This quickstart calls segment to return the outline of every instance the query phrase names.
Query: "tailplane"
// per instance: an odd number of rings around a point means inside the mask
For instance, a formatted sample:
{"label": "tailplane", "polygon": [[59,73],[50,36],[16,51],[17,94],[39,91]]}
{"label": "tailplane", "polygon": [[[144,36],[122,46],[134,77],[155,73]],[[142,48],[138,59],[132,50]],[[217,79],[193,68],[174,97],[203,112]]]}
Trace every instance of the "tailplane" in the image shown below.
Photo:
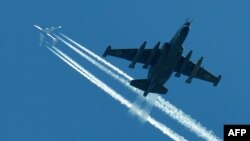
{"label": "tailplane", "polygon": [[130,82],[130,86],[131,85],[137,88],[146,92],[146,93],[153,92],[151,93],[166,94],[167,92],[169,90],[162,85],[157,85],[150,89],[149,90],[150,82],[146,79],[136,79],[138,80],[133,80]]}

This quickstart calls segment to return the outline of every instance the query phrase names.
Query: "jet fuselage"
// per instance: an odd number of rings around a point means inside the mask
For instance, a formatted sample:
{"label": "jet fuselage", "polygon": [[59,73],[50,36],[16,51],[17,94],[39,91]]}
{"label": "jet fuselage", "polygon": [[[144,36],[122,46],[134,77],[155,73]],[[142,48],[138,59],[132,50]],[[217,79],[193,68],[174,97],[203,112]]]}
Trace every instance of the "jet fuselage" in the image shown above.
{"label": "jet fuselage", "polygon": [[179,29],[173,37],[169,42],[165,42],[160,49],[160,41],[151,49],[145,49],[146,41],[141,45],[139,49],[112,49],[109,45],[103,54],[104,57],[108,55],[113,56],[131,61],[130,68],[134,68],[136,63],[140,63],[144,64],[142,68],[146,69],[150,66],[147,79],[135,79],[130,81],[130,85],[143,91],[144,91],[143,96],[147,96],[149,93],[166,94],[168,90],[164,85],[166,81],[170,78],[173,72],[176,72],[175,76],[179,77],[182,75],[189,76],[185,83],[191,83],[193,78],[195,78],[213,83],[214,86],[217,86],[221,78],[221,75],[217,76],[217,77],[202,67],[201,66],[203,58],[202,56],[197,62],[198,63],[193,63],[190,59],[192,54],[192,50],[185,56],[182,55],[183,51],[183,44],[188,34],[190,25],[191,22],[187,19],[186,21]]}
{"label": "jet fuselage", "polygon": [[154,86],[159,85],[164,85],[164,84],[170,77],[174,71],[175,66],[180,58],[182,54],[183,50],[183,49],[182,45],[186,38],[188,34],[190,24],[191,23],[187,21],[177,32],[174,37],[173,37],[169,43],[165,43],[162,47],[161,52],[161,56],[155,66],[151,66],[150,70],[149,71],[148,79],[150,83],[150,85],[147,91],[145,91],[145,94],[149,92]]}

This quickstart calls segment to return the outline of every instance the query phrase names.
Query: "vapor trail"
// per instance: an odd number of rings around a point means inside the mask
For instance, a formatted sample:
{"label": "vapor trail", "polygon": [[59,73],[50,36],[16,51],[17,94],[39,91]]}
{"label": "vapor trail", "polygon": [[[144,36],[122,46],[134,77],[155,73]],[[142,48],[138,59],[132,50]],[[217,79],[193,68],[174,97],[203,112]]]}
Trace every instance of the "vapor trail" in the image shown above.
{"label": "vapor trail", "polygon": [[[141,93],[137,98],[142,100],[144,99],[144,98],[142,99],[142,95],[142,91],[138,90],[137,88],[133,87],[130,85],[128,80],[122,77],[121,77],[115,73],[105,66],[99,63],[99,62],[92,58],[88,55],[77,48],[68,42],[64,40],[60,37],[56,35],[55,36],[66,45],[77,53],[84,58],[94,65],[98,68],[106,73],[120,82],[128,88],[137,93]],[[149,114],[152,108],[152,104],[150,103],[146,103],[146,104],[145,108],[144,106],[145,116]],[[133,110],[131,108],[130,112],[133,114]],[[139,106],[140,105],[136,106],[139,107]],[[142,102],[144,101],[140,101]]]}
{"label": "vapor trail", "polygon": [[[121,70],[105,60],[99,56],[95,54],[95,53],[84,47],[78,43],[71,39],[65,35],[61,33],[59,34],[61,35],[74,44],[84,51],[89,54],[96,59],[112,69],[113,70],[120,74],[124,77],[128,79],[128,80],[132,80],[133,78]],[[58,37],[57,35],[56,37]]]}
{"label": "vapor trail", "polygon": [[[148,102],[153,103],[154,106],[158,108],[166,114],[168,115],[183,125],[198,136],[206,140],[213,141],[217,141],[221,140],[210,130],[207,129],[189,115],[185,114],[181,109],[179,109],[173,105],[168,101],[167,101],[160,96],[158,95],[148,95],[149,98],[145,98]],[[133,80],[133,78],[118,68],[113,65],[85,47],[76,42],[70,38],[63,34],[60,34],[66,39],[74,44],[79,48],[87,53],[94,58],[110,68],[108,69],[102,65],[102,68],[100,63],[96,63],[96,61],[89,61],[92,63],[102,70],[121,82],[122,83],[127,87],[135,92],[140,95],[142,95],[142,91],[133,87],[129,86],[129,81]],[[57,36],[60,40],[70,47],[79,54],[85,58],[86,54],[81,51],[63,39]],[[125,77],[123,78],[116,74],[110,71],[110,70],[111,69],[116,72],[122,76]],[[123,79],[126,78],[127,80]]]}
{"label": "vapor trail", "polygon": [[[103,71],[110,75],[114,78],[118,80],[124,84],[128,81],[127,80],[123,78],[122,78],[118,75],[109,69],[105,66],[101,64],[92,58],[88,55],[77,48],[75,47],[71,44],[64,40],[60,37],[56,35],[55,36],[66,45],[69,47],[81,56],[83,57],[91,63]],[[126,85],[130,86],[129,84]]]}
{"label": "vapor trail", "polygon": [[[106,73],[120,82],[128,88],[133,91],[137,93],[141,93],[140,94],[138,98],[138,100],[143,98],[141,98],[142,94],[142,91],[134,87],[133,87],[130,85],[128,80],[122,77],[121,77],[115,73],[105,66],[99,63],[99,62],[92,58],[88,55],[77,48],[68,42],[64,40],[60,37],[56,35],[55,36],[66,45],[69,47],[81,56],[87,60],[98,68]],[[145,108],[144,110],[145,112],[145,116],[150,113],[151,108],[152,110],[152,105],[151,103],[147,103]],[[133,112],[133,110],[130,111]]]}
{"label": "vapor trail", "polygon": [[[57,48],[55,47],[50,48],[48,47],[49,50],[62,60],[71,67],[98,87],[104,91],[113,98],[118,101],[123,105],[127,107],[128,109],[133,108],[132,104],[127,100],[121,96],[121,95],[104,83],[101,80],[97,78],[91,73],[78,64],[78,63],[73,60],[68,56]],[[150,116],[149,116],[144,120],[146,120],[152,125],[158,129],[163,133],[168,136],[172,139],[178,141],[187,141],[185,138],[179,135],[163,124],[157,121],[153,118]],[[139,109],[136,109],[136,107],[134,107],[133,111],[135,111],[138,117],[143,118],[144,113],[145,112]]]}
{"label": "vapor trail", "polygon": [[[90,55],[94,54],[95,56],[94,58],[98,60],[102,60],[102,62],[107,62],[103,64],[110,64],[105,66],[101,64],[92,58],[88,55],[77,48],[71,44],[60,37],[56,35],[55,36],[66,45],[69,47],[81,56],[100,69],[117,80],[123,84],[128,88],[137,93],[141,96],[142,96],[142,91],[136,88],[131,86],[129,82],[131,80],[125,79],[127,77],[134,79],[128,75],[124,72],[118,68],[114,66],[105,60],[104,60],[100,57],[89,50],[83,47],[80,49],[84,49],[88,50],[87,54],[88,52],[92,53]],[[116,73],[115,73],[108,68],[106,68],[110,66],[112,66],[113,67],[109,67],[113,70],[113,68],[116,68]],[[124,78],[120,76],[117,73],[118,73],[121,74],[125,74]]]}

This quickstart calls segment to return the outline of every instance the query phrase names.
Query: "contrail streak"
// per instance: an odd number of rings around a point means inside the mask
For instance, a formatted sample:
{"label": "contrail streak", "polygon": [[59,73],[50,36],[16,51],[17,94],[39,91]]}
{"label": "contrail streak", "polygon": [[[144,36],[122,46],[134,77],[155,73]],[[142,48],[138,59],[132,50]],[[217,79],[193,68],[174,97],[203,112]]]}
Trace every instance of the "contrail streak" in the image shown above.
{"label": "contrail streak", "polygon": [[[81,56],[83,57],[97,67],[103,71],[110,75],[114,78],[125,84],[127,81],[126,79],[122,78],[118,75],[116,74],[105,66],[101,64],[95,60],[91,58],[91,57],[75,47],[71,44],[64,40],[60,37],[56,35],[55,35],[57,38],[69,47],[76,52]],[[130,86],[129,84],[126,85]]]}
{"label": "contrail streak", "polygon": [[[173,105],[168,101],[167,101],[160,96],[158,95],[148,95],[149,98],[146,98],[147,101],[151,103],[165,113],[171,117],[176,120],[198,136],[199,137],[203,138],[206,140],[217,141],[222,140],[215,136],[214,133],[210,130],[208,130],[198,122],[190,116],[184,113],[184,112]],[[110,68],[110,69],[108,69],[99,63],[99,64],[91,58],[92,59],[91,61],[85,57],[87,55],[81,51],[63,39],[57,36],[59,39],[79,54],[85,58],[102,70],[121,82],[122,83],[127,87],[132,90],[138,94],[142,95],[142,91],[130,86],[129,81],[133,80],[133,78],[121,70],[102,58],[83,46],[76,42],[71,39],[65,35],[61,34],[66,39],[71,42],[94,58]],[[111,69],[116,72],[124,77],[124,78],[121,77],[114,73],[109,70]],[[154,100],[151,99],[154,97]],[[127,80],[123,79],[126,78]]]}
{"label": "contrail streak", "polygon": [[[60,37],[56,35],[55,35],[57,38],[69,47],[76,52],[81,56],[83,57],[91,63],[106,73],[114,78],[120,82],[128,88],[133,91],[137,93],[141,93],[140,94],[138,98],[140,98],[141,95],[142,97],[142,91],[136,88],[131,86],[129,83],[129,81],[121,77],[115,73],[105,66],[101,64],[92,58],[88,55],[83,52],[77,48],[75,47],[71,44],[64,40]],[[147,103],[145,108],[144,110],[145,112],[145,116],[151,112],[149,111],[153,108],[149,106],[153,105],[151,104],[153,103]],[[131,112],[133,112],[132,109]]]}
{"label": "contrail streak", "polygon": [[[145,102],[144,98],[141,97],[143,96],[138,95],[134,102],[131,104],[134,106],[137,108],[138,108],[144,111],[144,115],[142,116],[147,117],[149,115],[153,107],[152,103],[146,102]],[[134,112],[132,107],[129,111],[129,114],[133,115],[132,116],[136,114]],[[140,118],[140,120],[142,123],[146,122],[145,120]]]}
{"label": "contrail streak", "polygon": [[[77,48],[75,47],[71,44],[64,40],[60,37],[56,35],[55,35],[57,38],[69,47],[76,52],[81,56],[83,57],[98,68],[100,69],[117,80],[127,87],[128,88],[135,92],[140,93],[138,92],[143,93],[140,90],[136,89],[137,88],[131,86],[129,83],[129,81],[121,77],[115,73],[105,66],[101,64],[92,58],[88,55],[83,52]],[[147,103],[145,108],[144,110],[145,112],[145,116],[149,114],[151,109],[153,108],[149,106],[151,105],[151,103]],[[137,98],[143,99],[141,97],[142,94]],[[129,111],[132,113],[133,111],[134,110]]]}
{"label": "contrail streak", "polygon": [[[77,63],[64,53],[57,48],[55,47],[50,48],[48,47],[49,50],[62,60],[71,67],[98,87],[104,91],[113,98],[118,101],[123,105],[130,109],[130,108],[134,108],[133,111],[135,111],[138,117],[143,118],[144,111],[140,110],[141,109],[136,109],[136,107],[133,107],[131,103],[114,90],[97,78],[92,74]],[[187,141],[185,138],[179,135],[163,124],[157,121],[153,118],[150,116],[149,116],[144,120],[147,120],[150,124],[159,129],[163,133],[171,138],[171,139],[179,141]]]}
{"label": "contrail streak", "polygon": [[71,39],[65,35],[61,33],[59,34],[61,35],[71,42],[73,43],[81,49],[89,54],[96,59],[112,69],[113,70],[120,74],[129,80],[132,80],[133,78],[121,70],[105,60],[99,56],[95,54],[95,53],[84,47],[78,43]]}

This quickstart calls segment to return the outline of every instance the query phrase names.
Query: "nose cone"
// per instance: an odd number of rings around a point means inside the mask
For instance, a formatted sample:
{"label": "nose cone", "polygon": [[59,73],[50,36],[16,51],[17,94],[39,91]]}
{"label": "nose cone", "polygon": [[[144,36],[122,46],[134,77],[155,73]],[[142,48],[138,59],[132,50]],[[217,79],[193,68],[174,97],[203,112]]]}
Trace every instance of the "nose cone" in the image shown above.
{"label": "nose cone", "polygon": [[181,30],[181,34],[183,35],[187,35],[189,30],[189,26],[186,25],[185,24]]}
{"label": "nose cone", "polygon": [[186,35],[188,33],[191,22],[190,21],[186,21],[182,27],[181,32],[181,34]]}
{"label": "nose cone", "polygon": [[186,21],[184,25],[188,27],[189,27],[191,23],[189,22],[191,21],[187,21],[187,23]]}

